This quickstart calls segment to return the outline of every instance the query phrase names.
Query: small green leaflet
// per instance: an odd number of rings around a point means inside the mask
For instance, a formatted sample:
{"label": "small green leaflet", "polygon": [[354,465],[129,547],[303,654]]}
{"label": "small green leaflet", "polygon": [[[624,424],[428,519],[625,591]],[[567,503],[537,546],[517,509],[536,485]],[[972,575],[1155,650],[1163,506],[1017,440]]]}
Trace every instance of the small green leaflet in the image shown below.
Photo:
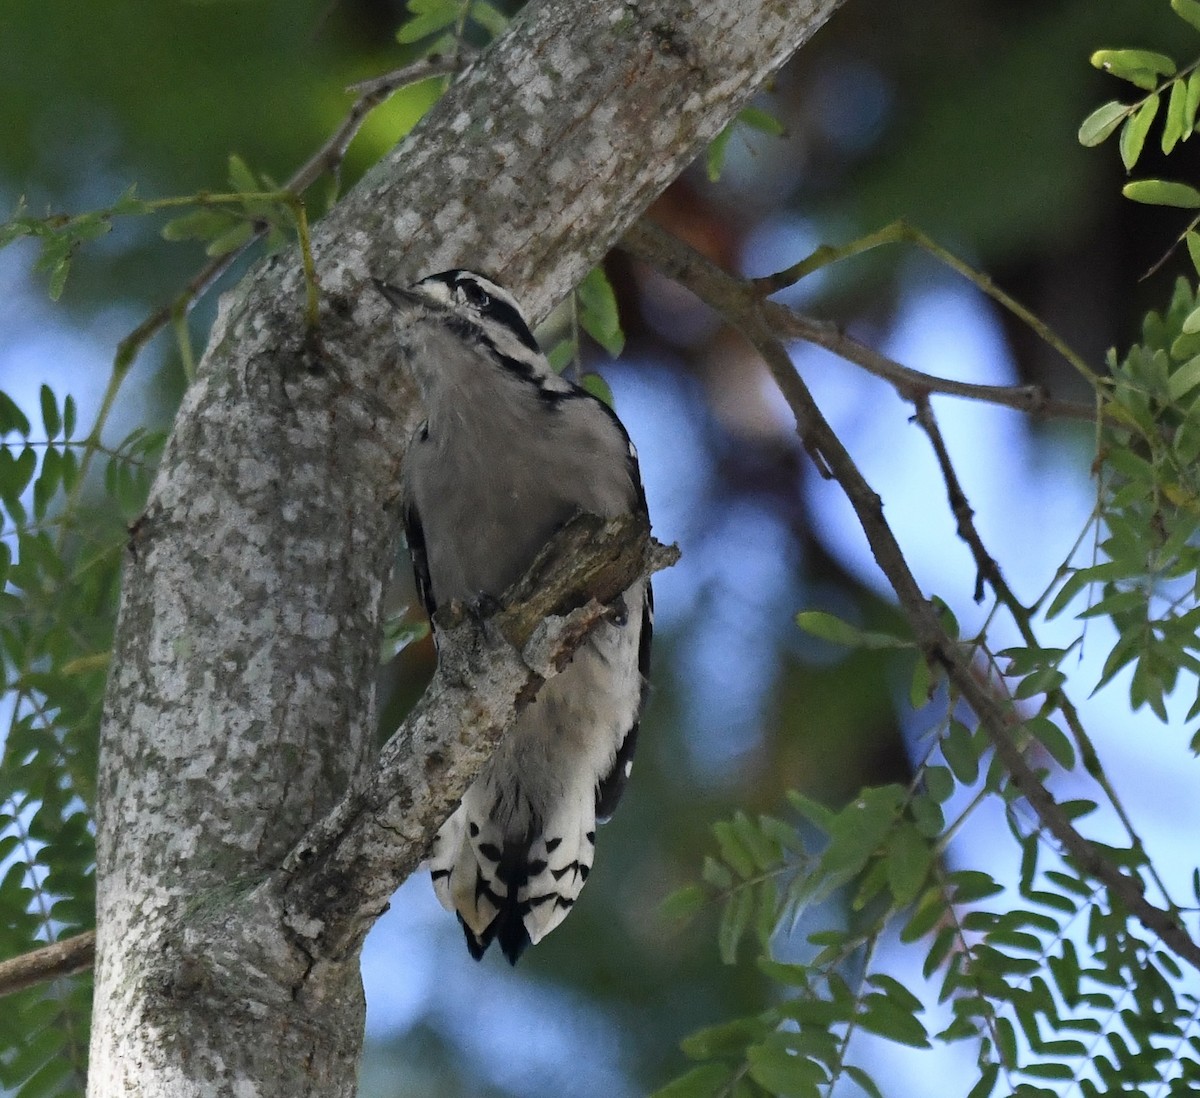
{"label": "small green leaflet", "polygon": [[1186,208],[1200,209],[1200,191],[1188,184],[1154,179],[1131,181],[1122,188],[1123,195],[1131,200],[1143,203]]}
{"label": "small green leaflet", "polygon": [[845,646],[872,650],[883,649],[908,649],[913,647],[912,642],[886,633],[861,630],[829,613],[818,611],[801,611],[796,616],[796,623],[803,630],[814,637]]}
{"label": "small green leaflet", "polygon": [[1081,123],[1078,133],[1078,139],[1083,146],[1097,146],[1109,137],[1129,114],[1133,108],[1129,105],[1116,101],[1110,101],[1097,108]]}
{"label": "small green leaflet", "polygon": [[602,267],[596,265],[581,281],[576,291],[579,308],[579,321],[583,328],[613,357],[619,356],[624,346],[625,337],[621,327],[615,293]]}

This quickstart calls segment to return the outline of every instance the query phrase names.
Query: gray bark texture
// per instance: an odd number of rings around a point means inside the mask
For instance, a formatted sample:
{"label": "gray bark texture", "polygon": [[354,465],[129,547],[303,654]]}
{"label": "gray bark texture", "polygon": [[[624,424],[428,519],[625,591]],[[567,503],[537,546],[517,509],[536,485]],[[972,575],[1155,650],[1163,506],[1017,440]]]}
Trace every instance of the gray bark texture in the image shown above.
{"label": "gray bark texture", "polygon": [[462,75],[416,130],[317,226],[312,243],[322,292],[319,328],[305,331],[303,270],[294,256],[263,262],[224,301],[196,381],[184,400],[145,514],[133,532],[103,722],[98,805],[98,956],[89,1088],[90,1098],[351,1095],[355,1090],[364,1011],[357,959],[363,938],[524,700],[569,656],[608,598],[663,562],[640,531],[607,527],[560,551],[544,573],[557,592],[535,615],[555,614],[533,629],[523,600],[486,626],[466,618],[421,706],[378,755],[374,698],[380,606],[399,536],[395,501],[401,452],[415,417],[411,389],[397,360],[387,307],[365,284],[372,275],[399,283],[457,265],[486,271],[510,287],[535,318],[544,315],[835,9],[836,0],[540,0]]}

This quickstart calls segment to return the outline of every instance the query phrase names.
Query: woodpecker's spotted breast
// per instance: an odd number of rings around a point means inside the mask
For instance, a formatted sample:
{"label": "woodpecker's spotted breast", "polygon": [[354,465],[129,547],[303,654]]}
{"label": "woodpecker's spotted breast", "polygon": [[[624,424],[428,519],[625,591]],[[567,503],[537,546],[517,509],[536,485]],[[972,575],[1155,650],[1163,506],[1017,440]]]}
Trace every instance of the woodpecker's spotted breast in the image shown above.
{"label": "woodpecker's spotted breast", "polygon": [[[403,358],[420,391],[426,418],[406,454],[401,481],[406,531],[421,597],[429,613],[445,601],[498,597],[520,576],[553,533],[580,510],[606,517],[647,512],[635,449],[611,408],[551,370],[511,294],[482,275],[456,269],[430,276],[406,289],[375,283],[398,311],[396,324]],[[480,958],[494,939],[511,962],[562,922],[577,900],[593,864],[597,824],[615,810],[631,768],[648,669],[653,598],[648,580],[626,589],[613,618],[597,627],[563,671],[549,681],[522,712],[434,840],[429,859],[434,888],[445,908],[458,914],[472,956]]]}

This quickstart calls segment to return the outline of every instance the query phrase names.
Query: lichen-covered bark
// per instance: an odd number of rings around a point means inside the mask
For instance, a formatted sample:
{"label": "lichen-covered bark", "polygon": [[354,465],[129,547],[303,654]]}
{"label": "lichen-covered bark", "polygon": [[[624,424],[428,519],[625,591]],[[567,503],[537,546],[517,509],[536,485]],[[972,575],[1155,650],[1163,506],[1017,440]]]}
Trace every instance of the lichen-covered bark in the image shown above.
{"label": "lichen-covered bark", "polygon": [[[282,893],[264,885],[351,787],[371,784],[374,676],[380,596],[396,543],[395,486],[412,400],[397,365],[386,309],[363,284],[370,275],[400,282],[451,266],[481,267],[507,283],[538,317],[548,309],[829,14],[837,0],[541,0],[462,77],[414,133],[317,227],[313,244],[323,292],[320,330],[304,333],[301,266],[283,257],[261,265],[223,307],[196,382],[183,403],[146,514],[133,533],[104,720],[99,794],[97,992],[89,1092],[93,1097],[352,1094],[363,1021],[355,932],[327,952]],[[397,863],[411,864],[421,837],[397,832]],[[433,753],[466,750],[449,726]],[[392,764],[422,769],[428,760],[393,753]]]}

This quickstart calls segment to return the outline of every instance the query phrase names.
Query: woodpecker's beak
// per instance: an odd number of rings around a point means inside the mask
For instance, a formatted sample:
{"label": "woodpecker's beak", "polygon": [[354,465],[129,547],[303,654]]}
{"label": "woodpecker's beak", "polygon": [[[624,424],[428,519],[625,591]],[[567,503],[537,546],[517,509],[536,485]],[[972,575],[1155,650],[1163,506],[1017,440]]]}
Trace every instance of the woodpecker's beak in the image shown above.
{"label": "woodpecker's beak", "polygon": [[403,289],[378,279],[372,278],[371,281],[377,291],[395,307],[406,311],[417,305],[429,305],[428,299],[423,295],[408,289]]}

